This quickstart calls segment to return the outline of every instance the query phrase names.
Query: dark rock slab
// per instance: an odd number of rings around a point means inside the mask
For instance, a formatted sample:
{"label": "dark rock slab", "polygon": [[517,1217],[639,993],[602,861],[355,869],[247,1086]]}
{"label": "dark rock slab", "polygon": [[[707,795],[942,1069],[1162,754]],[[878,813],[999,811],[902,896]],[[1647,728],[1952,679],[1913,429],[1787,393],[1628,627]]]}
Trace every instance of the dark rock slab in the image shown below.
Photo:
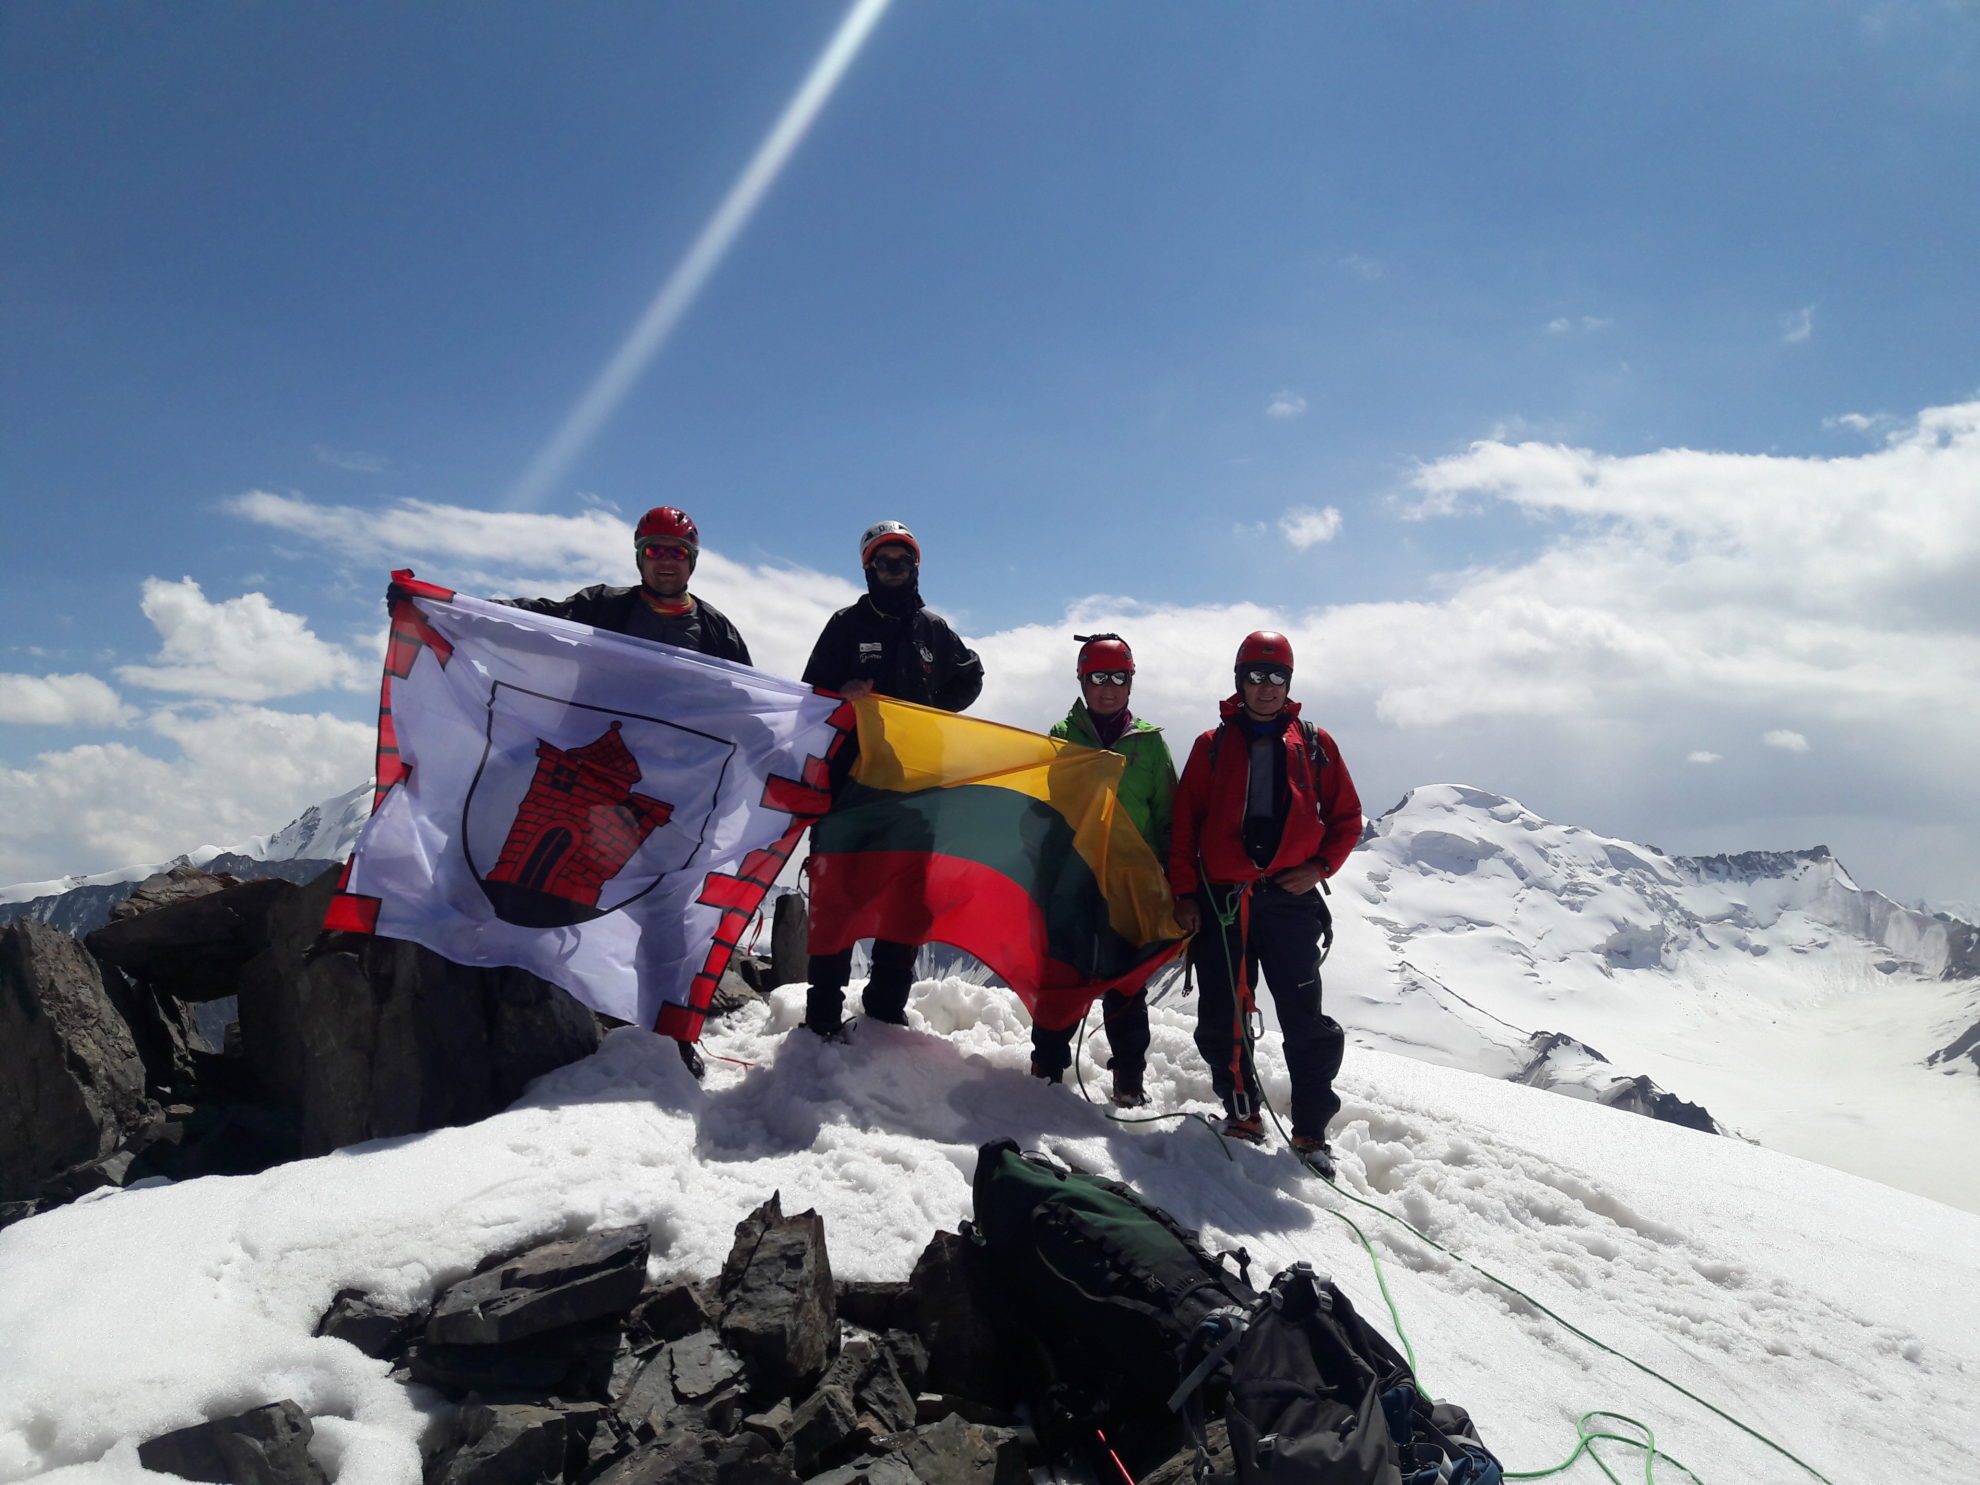
{"label": "dark rock slab", "polygon": [[327,1485],[328,1475],[306,1448],[314,1432],[308,1418],[294,1401],[284,1400],[230,1418],[202,1423],[139,1444],[139,1461],[148,1469],[193,1480],[223,1482],[227,1485]]}
{"label": "dark rock slab", "polygon": [[919,1421],[915,1395],[898,1373],[891,1354],[883,1350],[879,1352],[860,1380],[854,1393],[855,1405],[863,1420],[869,1418],[877,1424],[880,1432],[890,1434],[910,1428]]}
{"label": "dark rock slab", "polygon": [[747,1005],[760,1001],[761,997],[739,970],[733,958],[731,963],[724,971],[710,997],[709,1014],[716,1017],[729,1015]]}
{"label": "dark rock slab", "polygon": [[805,1485],[927,1485],[899,1455],[887,1455],[872,1459],[857,1461],[811,1477]]}
{"label": "dark rock slab", "polygon": [[918,1394],[926,1383],[928,1364],[927,1348],[918,1335],[909,1330],[890,1330],[881,1339],[881,1344],[892,1359],[897,1373],[910,1392]]}
{"label": "dark rock slab", "polygon": [[788,1399],[780,1399],[770,1408],[760,1413],[751,1415],[742,1420],[741,1429],[762,1438],[775,1449],[780,1450],[788,1443],[794,1423],[794,1412]]}
{"label": "dark rock slab", "polygon": [[937,1423],[952,1415],[960,1416],[966,1421],[997,1427],[1016,1429],[1021,1421],[1012,1412],[967,1398],[938,1393],[921,1393],[916,1398],[916,1421],[923,1425]]}
{"label": "dark rock slab", "polygon": [[976,1424],[954,1416],[917,1431],[913,1439],[899,1451],[898,1456],[925,1485],[1024,1485],[1029,1477],[1018,1436],[1015,1431]]}
{"label": "dark rock slab", "polygon": [[469,1402],[455,1421],[461,1443],[441,1456],[426,1473],[427,1485],[532,1485],[560,1479],[565,1473],[572,1442],[567,1417],[561,1410],[529,1405],[491,1406]]}
{"label": "dark rock slab", "polygon": [[276,878],[268,878],[175,898],[113,921],[89,934],[84,943],[98,958],[178,999],[192,1001],[216,999],[235,994],[237,971],[262,949],[264,920],[273,903],[297,892],[296,886]]}
{"label": "dark rock slab", "polygon": [[260,950],[236,972],[236,1014],[243,1056],[253,1064],[268,1095],[297,1112],[302,1112],[308,1080],[306,1036],[302,1023],[302,985],[308,953],[320,935],[324,918],[343,870],[335,866],[271,905],[265,917]]}
{"label": "dark rock slab", "polygon": [[742,1361],[726,1348],[713,1333],[702,1332],[671,1342],[667,1348],[671,1361],[673,1385],[676,1395],[686,1402],[703,1402],[742,1376],[744,1369]]}
{"label": "dark rock slab", "polygon": [[854,1434],[859,1423],[851,1397],[838,1386],[821,1386],[794,1409],[788,1446],[792,1453],[793,1465],[800,1477],[808,1476],[831,1459]]}
{"label": "dark rock slab", "polygon": [[108,922],[120,922],[158,909],[215,893],[241,884],[241,878],[222,873],[210,873],[181,860],[165,870],[146,877],[121,901],[111,907],[106,916]]}
{"label": "dark rock slab", "polygon": [[909,1282],[915,1294],[919,1319],[917,1331],[928,1350],[926,1386],[929,1390],[960,1395],[1007,1407],[1016,1400],[1009,1381],[998,1363],[995,1338],[994,1302],[970,1241],[957,1233],[937,1232],[921,1254]]}
{"label": "dark rock slab", "polygon": [[589,1485],[721,1485],[714,1456],[719,1443],[712,1435],[683,1432],[635,1450],[614,1462],[602,1474],[595,1476]]}
{"label": "dark rock slab", "polygon": [[677,1278],[661,1282],[641,1298],[628,1320],[628,1331],[653,1342],[666,1342],[714,1327],[714,1317],[704,1300],[701,1286],[684,1279]]}
{"label": "dark rock slab", "polygon": [[423,1325],[427,1312],[424,1307],[396,1307],[374,1300],[354,1288],[339,1291],[319,1321],[314,1333],[347,1341],[369,1357],[383,1358],[396,1353]]}
{"label": "dark rock slab", "polygon": [[610,1396],[609,1383],[622,1336],[618,1317],[606,1317],[534,1334],[507,1344],[452,1344],[431,1342],[422,1335],[405,1346],[399,1368],[407,1379],[437,1388],[456,1399],[479,1392],[485,1400],[541,1400],[544,1394],[561,1402],[606,1401]]}
{"label": "dark rock slab", "polygon": [[720,1286],[722,1340],[746,1362],[758,1389],[768,1395],[800,1395],[822,1374],[837,1338],[834,1292],[822,1221],[815,1211],[784,1217],[777,1194],[738,1225],[736,1240],[723,1269]]}
{"label": "dark rock slab", "polygon": [[154,1121],[157,1111],[146,1094],[146,1071],[130,1031],[108,996],[98,965],[75,940],[30,918],[0,928],[0,1201],[30,1200],[47,1180],[101,1161]]}
{"label": "dark rock slab", "polygon": [[773,910],[770,966],[761,986],[764,992],[786,984],[801,983],[809,979],[808,910],[803,894],[788,891],[777,898]]}
{"label": "dark rock slab", "polygon": [[506,1343],[541,1332],[627,1311],[637,1299],[644,1284],[649,1235],[644,1225],[597,1230],[580,1238],[544,1245],[498,1267],[454,1284],[439,1298],[425,1328],[426,1339],[439,1343],[482,1345]]}
{"label": "dark rock slab", "polygon": [[841,1321],[878,1333],[897,1329],[912,1330],[917,1322],[913,1290],[906,1281],[839,1281],[836,1286],[836,1310]]}
{"label": "dark rock slab", "polygon": [[597,1020],[569,994],[519,970],[470,968],[453,964],[416,945],[380,938],[364,938],[308,960],[290,990],[296,1005],[268,1012],[275,1021],[292,1017],[299,1045],[304,1153],[322,1153],[357,1141],[477,1121],[511,1104],[530,1080],[596,1051],[600,1035]]}

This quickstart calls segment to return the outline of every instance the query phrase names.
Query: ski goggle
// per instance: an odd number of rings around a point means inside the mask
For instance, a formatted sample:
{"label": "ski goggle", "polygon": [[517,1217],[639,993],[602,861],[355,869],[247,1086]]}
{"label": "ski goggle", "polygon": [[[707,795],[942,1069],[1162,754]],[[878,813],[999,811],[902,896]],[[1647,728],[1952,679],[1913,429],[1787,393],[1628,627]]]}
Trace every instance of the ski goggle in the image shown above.
{"label": "ski goggle", "polygon": [[1283,687],[1289,684],[1291,677],[1290,670],[1282,668],[1246,668],[1239,673],[1244,683],[1252,685],[1270,685]]}
{"label": "ski goggle", "polygon": [[879,555],[872,558],[867,565],[872,571],[885,576],[902,576],[913,572],[917,565],[912,557]]}
{"label": "ski goggle", "polygon": [[1082,673],[1081,679],[1085,684],[1097,686],[1102,685],[1125,686],[1131,683],[1133,672],[1128,670],[1096,670]]}
{"label": "ski goggle", "polygon": [[686,561],[693,556],[693,548],[681,543],[656,540],[649,540],[640,545],[640,554],[644,557],[663,560]]}

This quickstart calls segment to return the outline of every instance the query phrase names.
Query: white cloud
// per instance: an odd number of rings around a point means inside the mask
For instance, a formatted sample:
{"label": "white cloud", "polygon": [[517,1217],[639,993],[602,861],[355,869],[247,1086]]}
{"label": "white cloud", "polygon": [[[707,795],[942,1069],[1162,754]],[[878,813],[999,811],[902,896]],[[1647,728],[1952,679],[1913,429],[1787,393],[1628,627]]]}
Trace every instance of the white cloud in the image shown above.
{"label": "white cloud", "polygon": [[1804,734],[1788,729],[1774,729],[1766,732],[1761,740],[1769,747],[1795,753],[1806,753],[1810,751],[1811,746]]}
{"label": "white cloud", "polygon": [[1722,755],[1708,750],[1695,750],[1687,753],[1685,761],[1690,764],[1709,765],[1722,761]]}
{"label": "white cloud", "polygon": [[1331,541],[1338,535],[1342,525],[1342,517],[1338,509],[1331,506],[1316,510],[1310,507],[1299,506],[1288,509],[1280,518],[1279,529],[1290,544],[1300,550]]}
{"label": "white cloud", "polygon": [[1302,395],[1290,390],[1282,390],[1269,402],[1266,412],[1268,416],[1278,419],[1294,419],[1300,417],[1307,411],[1308,403]]}
{"label": "white cloud", "polygon": [[122,703],[114,689],[96,677],[83,674],[62,674],[43,676],[0,674],[0,723],[84,727],[125,726],[134,713]]}
{"label": "white cloud", "polygon": [[1381,262],[1358,254],[1350,254],[1338,260],[1338,266],[1365,282],[1373,282],[1381,280],[1385,275],[1385,268]]}
{"label": "white cloud", "polygon": [[159,633],[163,646],[151,665],[118,667],[118,675],[127,685],[222,700],[257,701],[329,688],[362,689],[376,679],[373,665],[349,651],[315,637],[301,617],[278,610],[264,594],[250,593],[217,603],[207,600],[199,584],[190,578],[175,583],[148,577],[143,584],[142,609]]}
{"label": "white cloud", "polygon": [[1795,344],[1806,342],[1812,337],[1814,305],[1810,304],[1781,317],[1782,339],[1784,343]]}
{"label": "white cloud", "polygon": [[351,472],[372,474],[385,473],[390,467],[388,461],[377,455],[355,450],[340,450],[320,444],[312,445],[312,453],[319,462],[328,466]]}
{"label": "white cloud", "polygon": [[1578,331],[1585,333],[1590,333],[1607,328],[1614,323],[1611,319],[1588,315],[1577,317],[1558,317],[1548,322],[1546,329],[1551,334],[1565,334]]}
{"label": "white cloud", "polygon": [[90,871],[165,859],[203,845],[227,845],[285,824],[307,806],[360,782],[371,770],[374,728],[327,715],[296,714],[255,707],[231,705],[159,712],[148,724],[172,755],[161,759],[124,743],[83,746],[42,754],[26,769],[0,768],[0,815],[8,824],[0,843],[0,882],[38,881],[74,871]]}
{"label": "white cloud", "polygon": [[[630,584],[637,581],[630,522],[596,507],[575,515],[493,512],[407,499],[383,510],[315,504],[303,498],[256,491],[229,503],[236,515],[327,547],[349,558],[374,564],[381,599],[389,569],[416,564],[420,577],[466,592],[499,597],[557,595],[594,583]],[[704,544],[691,588],[736,621],[758,665],[787,674],[800,673],[819,630],[832,611],[856,600],[864,588],[848,580],[809,569],[742,563]],[[718,518],[700,523],[705,541],[722,533]]]}

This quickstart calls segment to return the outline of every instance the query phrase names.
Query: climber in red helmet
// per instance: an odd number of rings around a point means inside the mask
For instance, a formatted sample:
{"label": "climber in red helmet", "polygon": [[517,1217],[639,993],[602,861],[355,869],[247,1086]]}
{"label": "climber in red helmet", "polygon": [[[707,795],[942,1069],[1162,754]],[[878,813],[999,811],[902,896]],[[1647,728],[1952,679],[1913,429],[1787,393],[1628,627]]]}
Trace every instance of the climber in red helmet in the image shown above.
{"label": "climber in red helmet", "polygon": [[1319,884],[1338,870],[1360,837],[1362,817],[1358,794],[1330,734],[1300,718],[1300,705],[1288,697],[1293,671],[1293,648],[1284,634],[1261,630],[1246,637],[1235,656],[1235,693],[1221,704],[1222,722],[1195,740],[1176,794],[1168,866],[1180,926],[1197,934],[1189,950],[1201,991],[1195,1042],[1211,1068],[1213,1089],[1226,1105],[1225,1134],[1252,1142],[1263,1141],[1263,1112],[1250,1047],[1251,979],[1260,969],[1272,992],[1291,1080],[1291,1142],[1322,1175],[1333,1175],[1326,1128],[1341,1106],[1332,1086],[1345,1050],[1342,1027],[1321,1011],[1320,943],[1331,934],[1331,917]]}
{"label": "climber in red helmet", "polygon": [[693,520],[678,507],[664,506],[647,511],[634,532],[634,554],[641,582],[632,588],[597,584],[561,600],[543,598],[506,600],[513,606],[644,639],[654,640],[745,665],[752,663],[748,648],[731,620],[687,589],[699,556],[699,532]]}

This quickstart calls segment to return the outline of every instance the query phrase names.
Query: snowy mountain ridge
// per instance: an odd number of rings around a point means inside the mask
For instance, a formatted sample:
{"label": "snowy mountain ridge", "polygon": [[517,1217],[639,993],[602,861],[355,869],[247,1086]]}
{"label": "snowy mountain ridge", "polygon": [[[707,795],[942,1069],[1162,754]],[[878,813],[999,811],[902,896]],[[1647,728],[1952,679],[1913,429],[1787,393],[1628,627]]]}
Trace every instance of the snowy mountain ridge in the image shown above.
{"label": "snowy mountain ridge", "polygon": [[302,884],[348,856],[371,809],[372,787],[369,781],[306,809],[298,818],[275,832],[229,847],[203,846],[162,863],[128,866],[104,872],[0,888],[0,924],[26,916],[79,936],[107,922],[110,910],[144,879],[182,864],[244,879],[274,876]]}
{"label": "snowy mountain ridge", "polygon": [[90,887],[111,887],[135,883],[180,863],[206,868],[218,858],[230,857],[263,862],[299,860],[339,861],[348,855],[371,810],[373,783],[367,781],[305,809],[296,819],[272,833],[231,846],[202,845],[166,861],[0,887],[0,905],[20,903]]}
{"label": "snowy mountain ridge", "polygon": [[1663,1092],[1710,1112],[1710,1122],[1667,1107],[1661,1116],[1738,1133],[1780,1149],[1967,1206],[1980,1203],[1980,1157],[1949,1153],[1923,1134],[1970,1128],[1980,1081],[1980,970],[1974,926],[1908,909],[1858,886],[1826,849],[1689,858],[1548,821],[1501,795],[1451,783],[1416,789],[1375,821],[1333,885],[1339,940],[1326,976],[1329,1006],[1359,1044],[1635,1108]]}

